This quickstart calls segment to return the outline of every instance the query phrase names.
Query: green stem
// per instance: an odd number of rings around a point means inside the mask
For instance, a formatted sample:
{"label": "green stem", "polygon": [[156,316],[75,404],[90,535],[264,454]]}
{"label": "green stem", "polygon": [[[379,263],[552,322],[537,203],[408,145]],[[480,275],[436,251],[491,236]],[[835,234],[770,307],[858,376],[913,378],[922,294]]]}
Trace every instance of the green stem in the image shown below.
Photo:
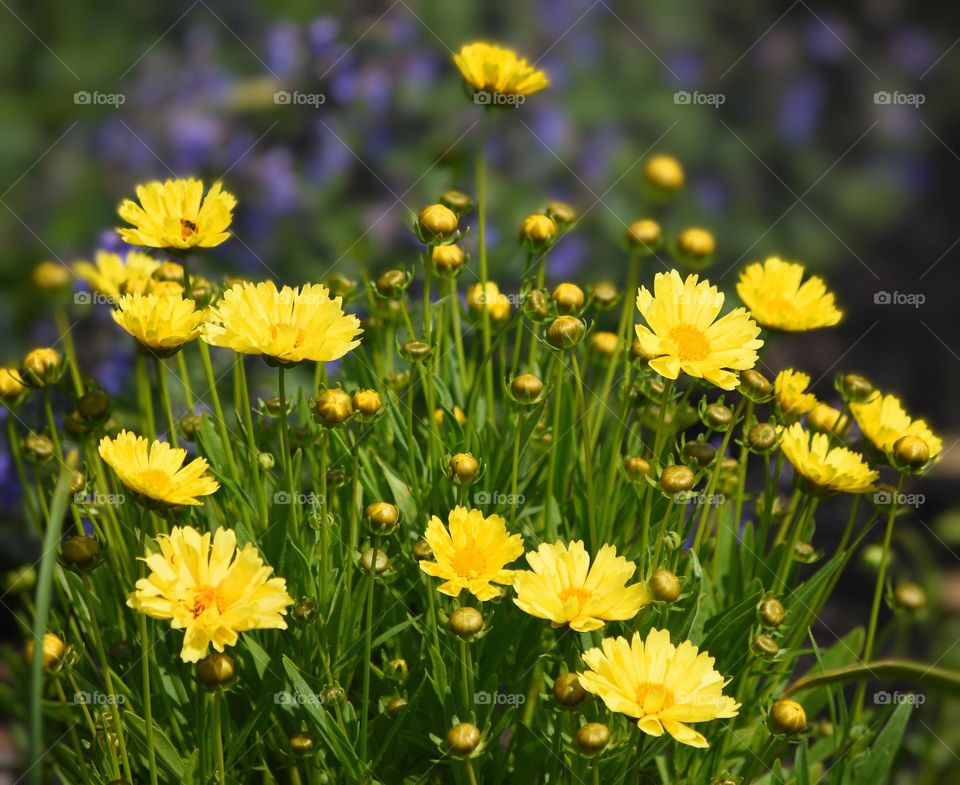
{"label": "green stem", "polygon": [[591,549],[595,554],[599,544],[597,537],[596,516],[596,509],[593,480],[594,466],[589,427],[587,419],[587,409],[583,389],[582,375],[576,353],[571,352],[571,361],[575,378],[580,409],[585,462],[584,469],[587,493],[587,501],[588,523]]}
{"label": "green stem", "polygon": [[452,277],[449,279],[450,299],[450,311],[453,323],[454,337],[462,389],[466,391],[468,383],[466,357],[463,340],[461,317],[461,304],[458,293],[456,279]]}
{"label": "green stem", "polygon": [[[486,240],[486,219],[487,177],[485,159],[485,137],[481,130],[479,149],[477,154],[475,171],[478,225],[478,250],[481,291],[486,295],[488,278],[488,266]],[[488,424],[492,424],[494,409],[494,378],[491,354],[491,332],[489,308],[485,306],[481,310],[481,325],[484,362],[484,378],[486,397],[485,415]]]}
{"label": "green stem", "polygon": [[246,374],[243,355],[237,354],[235,358],[235,372],[241,393],[240,405],[242,409],[242,417],[246,436],[258,507],[262,519],[260,522],[263,526],[267,526],[268,508],[260,470],[259,451],[252,415],[252,407]]}
{"label": "green stem", "polygon": [[227,462],[229,475],[235,482],[239,482],[236,465],[219,395],[208,348],[206,343],[202,341],[197,341],[209,394],[210,394],[215,417],[215,422]]}
{"label": "green stem", "polygon": [[515,529],[518,506],[518,485],[519,463],[521,440],[521,426],[522,418],[518,409],[516,418],[514,439],[511,464],[511,518],[512,528]]}
{"label": "green stem", "polygon": [[54,320],[64,352],[68,360],[71,378],[75,393],[79,396],[83,394],[83,385],[73,339],[66,312],[59,306],[54,309]]}
{"label": "green stem", "polygon": [[150,391],[150,386],[143,352],[138,349],[135,355],[135,375],[139,410],[144,416],[146,435],[151,441],[156,440],[156,428],[152,398]]}
{"label": "green stem", "polygon": [[557,535],[555,522],[550,515],[550,507],[549,502],[552,497],[556,468],[562,404],[563,378],[563,362],[562,357],[558,355],[555,359],[556,376],[553,393],[554,397],[554,406],[551,433],[550,454],[548,460],[548,466],[543,518],[544,530],[549,542],[555,540]]}
{"label": "green stem", "polygon": [[218,772],[218,780],[221,785],[226,785],[226,777],[223,740],[222,719],[222,692],[218,690],[213,699],[214,703],[215,736]]}
{"label": "green stem", "polygon": [[371,662],[375,580],[375,574],[377,558],[378,538],[374,538],[371,560],[371,565],[368,575],[368,582],[366,604],[366,616],[364,626],[364,647],[361,724],[360,733],[360,759],[362,763],[367,764],[368,734]]}
{"label": "green stem", "polygon": [[157,380],[161,401],[161,405],[166,418],[170,444],[175,448],[179,448],[178,438],[169,389],[166,366],[162,358],[154,357]]}
{"label": "green stem", "polygon": [[[150,647],[148,619],[146,614],[141,611],[139,620],[141,643],[141,666],[144,712],[144,717],[147,752],[151,785],[157,785],[158,779],[155,749],[151,690],[150,683]],[[140,552],[146,557],[147,524],[150,512],[144,507],[141,514],[139,532]],[[146,563],[140,560],[140,579],[146,578]]]}
{"label": "green stem", "polygon": [[283,366],[278,366],[278,392],[280,403],[280,448],[282,464],[284,471],[293,512],[294,522],[296,524],[298,517],[297,489],[294,482],[292,457],[290,453],[290,443],[287,404],[285,392],[285,370]]}
{"label": "green stem", "polygon": [[[715,465],[710,477],[705,495],[708,501],[714,494],[718,483],[723,461],[734,430],[744,409],[747,399],[742,397],[735,410],[731,424],[725,433],[719,450],[715,459]],[[706,535],[706,520],[713,506],[708,503],[703,505],[703,511],[698,522],[694,544],[694,548],[698,550],[702,544]]]}

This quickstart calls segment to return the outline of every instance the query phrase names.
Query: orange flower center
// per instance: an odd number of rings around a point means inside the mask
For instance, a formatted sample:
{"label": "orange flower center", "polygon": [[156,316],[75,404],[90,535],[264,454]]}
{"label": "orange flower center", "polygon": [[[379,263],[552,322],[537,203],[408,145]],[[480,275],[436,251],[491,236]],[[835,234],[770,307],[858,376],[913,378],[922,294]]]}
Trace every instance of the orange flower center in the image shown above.
{"label": "orange flower center", "polygon": [[710,343],[702,331],[697,327],[685,324],[681,324],[671,329],[668,336],[677,343],[677,353],[681,361],[699,361],[704,359],[710,354]]}
{"label": "orange flower center", "polygon": [[224,610],[224,600],[217,595],[217,590],[213,587],[205,586],[195,588],[193,604],[191,608],[194,618],[198,617],[209,608],[215,606],[221,614]]}
{"label": "orange flower center", "polygon": [[451,560],[451,566],[458,576],[468,578],[476,578],[485,571],[486,563],[482,552],[478,549],[472,547],[468,547],[455,552]]}
{"label": "orange flower center", "polygon": [[575,601],[577,609],[580,610],[588,602],[593,593],[582,587],[569,587],[559,594],[560,601],[566,606],[569,601]]}
{"label": "orange flower center", "polygon": [[295,325],[287,323],[277,323],[270,326],[271,340],[285,346],[296,348],[300,347],[305,337],[304,331]]}
{"label": "orange flower center", "polygon": [[199,231],[196,223],[188,219],[180,218],[181,230],[181,237],[184,241]]}
{"label": "orange flower center", "polygon": [[152,489],[162,491],[167,489],[171,484],[171,477],[165,472],[158,469],[148,469],[137,474],[137,478],[142,485]]}
{"label": "orange flower center", "polygon": [[674,693],[663,684],[651,682],[642,682],[636,687],[635,699],[638,706],[643,710],[644,714],[654,714],[667,709],[674,705],[676,701]]}

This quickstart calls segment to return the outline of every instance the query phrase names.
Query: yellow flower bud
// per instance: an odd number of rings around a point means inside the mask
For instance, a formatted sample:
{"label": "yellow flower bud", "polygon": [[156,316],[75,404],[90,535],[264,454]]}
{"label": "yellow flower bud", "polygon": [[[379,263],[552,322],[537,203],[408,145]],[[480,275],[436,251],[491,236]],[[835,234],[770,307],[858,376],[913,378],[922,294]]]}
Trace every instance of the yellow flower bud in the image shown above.
{"label": "yellow flower bud", "polygon": [[399,520],[399,511],[397,507],[390,503],[381,501],[372,503],[366,507],[365,514],[371,526],[375,531],[383,533],[388,532],[395,528]]}
{"label": "yellow flower bud", "polygon": [[[43,637],[41,646],[42,652],[42,664],[44,669],[53,670],[59,666],[63,660],[67,650],[66,644],[57,636],[51,633],[46,633]],[[32,663],[35,652],[35,641],[31,639],[26,642],[23,652],[23,659],[29,667]]]}
{"label": "yellow flower bud", "polygon": [[360,565],[363,570],[368,573],[372,572],[377,575],[381,574],[387,570],[389,566],[389,559],[387,553],[381,546],[377,548],[368,548],[362,551],[360,558]]}
{"label": "yellow flower bud", "polygon": [[513,378],[510,384],[510,391],[515,400],[519,402],[533,402],[542,394],[544,387],[543,383],[540,378],[530,373],[518,374]]}
{"label": "yellow flower bud", "polygon": [[81,571],[89,569],[98,563],[101,550],[100,542],[95,538],[84,535],[69,536],[62,544],[60,554],[62,562],[67,566]]}
{"label": "yellow flower bud", "polygon": [[551,296],[559,312],[566,314],[575,313],[582,309],[585,302],[585,295],[582,289],[577,285],[570,283],[560,283],[553,290]]}
{"label": "yellow flower bud", "polygon": [[520,234],[521,240],[528,243],[534,247],[539,248],[548,245],[555,239],[557,232],[557,226],[553,219],[546,215],[534,214],[525,218],[522,224]]}
{"label": "yellow flower bud", "polygon": [[434,555],[431,547],[425,539],[421,538],[415,542],[412,548],[412,554],[415,560],[419,561],[432,560]]}
{"label": "yellow flower bud", "polygon": [[802,732],[806,728],[807,720],[804,708],[798,702],[788,699],[782,699],[777,701],[771,706],[768,717],[771,729],[776,733],[788,735],[795,735]]}
{"label": "yellow flower bud", "polygon": [[443,275],[456,273],[463,267],[465,260],[465,254],[461,247],[455,244],[437,245],[433,247],[431,254],[431,260],[438,274]]}
{"label": "yellow flower bud", "polygon": [[648,581],[648,587],[652,595],[656,600],[668,603],[674,602],[680,597],[682,590],[681,584],[679,578],[671,571],[665,568],[660,568],[654,572]]}
{"label": "yellow flower bud", "polygon": [[26,384],[35,387],[45,387],[56,382],[59,378],[62,362],[60,354],[52,348],[38,348],[29,352],[24,358],[21,366],[20,377]]}
{"label": "yellow flower bud", "polygon": [[583,336],[585,329],[583,322],[574,316],[562,315],[557,318],[549,325],[546,335],[548,343],[556,349],[569,349],[579,343]]}
{"label": "yellow flower bud", "polygon": [[764,634],[758,634],[753,638],[752,645],[752,649],[756,655],[766,658],[774,658],[780,651],[780,646],[771,636]]}
{"label": "yellow flower bud", "polygon": [[457,230],[458,224],[458,215],[448,207],[438,203],[424,208],[418,215],[418,224],[424,236],[434,240],[441,240],[447,238]]}
{"label": "yellow flower bud", "polygon": [[481,737],[479,729],[471,723],[461,722],[448,730],[446,734],[446,744],[451,754],[460,757],[467,757],[476,750],[480,743]]}
{"label": "yellow flower bud", "polygon": [[691,227],[682,231],[676,241],[677,249],[683,260],[690,264],[698,265],[709,261],[716,249],[716,241],[714,235],[708,230],[698,227]]}
{"label": "yellow flower bud", "polygon": [[27,389],[17,370],[10,368],[0,368],[0,399],[7,403],[15,401]]}
{"label": "yellow flower bud", "polygon": [[386,701],[385,706],[386,712],[391,718],[395,718],[406,708],[408,704],[407,700],[400,696],[393,696]]}
{"label": "yellow flower bud", "polygon": [[465,193],[453,189],[443,192],[440,198],[440,203],[460,215],[470,210],[473,205],[471,198]]}
{"label": "yellow flower bud", "polygon": [[480,612],[472,607],[464,606],[456,609],[450,614],[449,621],[449,626],[452,632],[462,639],[469,640],[482,630],[484,621]]}
{"label": "yellow flower bud", "polygon": [[746,397],[754,399],[760,399],[769,396],[772,390],[772,386],[769,380],[759,372],[752,369],[748,369],[741,372],[739,379],[739,389]]}
{"label": "yellow flower bud", "polygon": [[306,757],[313,754],[316,749],[316,740],[313,734],[309,732],[300,732],[291,736],[288,741],[289,750],[295,757]]}
{"label": "yellow flower bud", "polygon": [[608,281],[600,281],[593,286],[591,294],[596,307],[602,310],[606,310],[612,308],[619,301],[620,295],[618,290],[614,284]]}
{"label": "yellow flower bud", "polygon": [[342,424],[349,418],[353,411],[352,397],[340,388],[329,388],[316,398],[315,409],[317,421],[321,424],[329,427]]}
{"label": "yellow flower bud", "polygon": [[197,662],[195,666],[195,671],[197,679],[202,686],[209,689],[215,689],[223,687],[232,682],[236,675],[236,664],[234,659],[226,653],[213,653]]}
{"label": "yellow flower bud", "polygon": [[470,483],[476,477],[479,470],[479,464],[476,458],[470,453],[457,453],[452,456],[449,462],[449,467],[454,484],[463,485]]}
{"label": "yellow flower bud", "polygon": [[785,617],[785,609],[780,600],[772,597],[768,597],[761,601],[758,607],[758,612],[764,625],[771,627],[778,627],[783,621]]}
{"label": "yellow flower bud", "polygon": [[481,314],[483,310],[487,310],[492,320],[496,322],[504,321],[509,317],[510,309],[510,300],[506,295],[501,293],[496,283],[488,280],[485,290],[480,282],[469,288],[467,292],[467,304],[475,314]]}
{"label": "yellow flower bud", "polygon": [[894,459],[897,465],[914,469],[924,466],[930,460],[930,450],[926,441],[914,435],[906,435],[894,441]]}
{"label": "yellow flower bud", "polygon": [[22,444],[24,452],[33,460],[42,463],[47,461],[53,456],[54,450],[54,445],[51,439],[44,435],[31,433],[25,437]]}
{"label": "yellow flower bud", "polygon": [[675,494],[684,492],[690,490],[693,486],[695,482],[695,474],[689,467],[682,465],[672,465],[663,469],[660,478],[660,484],[662,489],[669,494]]}
{"label": "yellow flower bud", "polygon": [[578,748],[584,753],[591,756],[599,755],[606,748],[609,743],[611,735],[608,727],[604,724],[596,722],[591,722],[580,727],[575,733],[574,740]]}
{"label": "yellow flower bud", "polygon": [[927,596],[925,591],[922,586],[915,582],[911,581],[902,581],[895,587],[893,596],[896,603],[899,607],[907,611],[914,612],[921,610],[926,606],[927,600]]}
{"label": "yellow flower bud", "polygon": [[622,463],[624,470],[631,479],[637,480],[649,475],[651,469],[650,462],[639,456],[625,456]]}
{"label": "yellow flower bud", "polygon": [[551,201],[547,203],[545,210],[546,215],[554,221],[559,226],[565,226],[576,220],[577,214],[574,207],[566,203],[555,201]]}
{"label": "yellow flower bud", "polygon": [[413,362],[419,362],[428,356],[431,350],[431,346],[423,341],[412,340],[404,343],[401,347],[402,354],[409,360]]}
{"label": "yellow flower bud", "polygon": [[657,221],[650,219],[643,219],[632,222],[627,229],[627,240],[630,245],[635,247],[653,249],[660,245],[662,237],[662,230],[660,225]]}
{"label": "yellow flower bud", "polygon": [[708,465],[713,462],[716,454],[715,448],[707,442],[703,441],[692,441],[685,444],[683,450],[684,457],[692,460],[699,466],[703,467]]}
{"label": "yellow flower bud", "polygon": [[362,389],[355,392],[352,398],[352,406],[364,417],[373,417],[379,412],[382,405],[381,397],[377,391],[370,389]]}
{"label": "yellow flower bud", "polygon": [[648,181],[656,187],[665,191],[676,191],[684,185],[684,169],[678,160],[672,156],[661,154],[649,159],[644,168],[644,173]]}
{"label": "yellow flower bud", "polygon": [[820,403],[807,414],[807,427],[814,431],[841,436],[847,431],[849,424],[847,416],[837,409],[825,403]]}
{"label": "yellow flower bud", "polygon": [[409,277],[402,270],[392,269],[385,272],[378,277],[375,282],[375,287],[378,293],[384,297],[396,297],[404,291],[409,283]]}
{"label": "yellow flower bud", "polygon": [[753,450],[759,453],[764,453],[770,450],[775,446],[777,439],[776,429],[769,423],[757,423],[750,428],[747,435],[747,439],[748,443]]}
{"label": "yellow flower bud", "polygon": [[865,377],[861,375],[853,373],[848,373],[840,377],[838,387],[846,400],[852,402],[866,402],[876,394],[876,390],[871,382]]}
{"label": "yellow flower bud", "polygon": [[555,680],[553,688],[553,695],[555,700],[561,705],[567,707],[577,706],[586,699],[587,693],[580,683],[577,673],[573,672],[569,672],[561,675]]}
{"label": "yellow flower bud", "polygon": [[39,289],[47,291],[54,291],[67,288],[72,285],[73,276],[69,268],[63,264],[51,261],[42,261],[33,269],[33,282]]}

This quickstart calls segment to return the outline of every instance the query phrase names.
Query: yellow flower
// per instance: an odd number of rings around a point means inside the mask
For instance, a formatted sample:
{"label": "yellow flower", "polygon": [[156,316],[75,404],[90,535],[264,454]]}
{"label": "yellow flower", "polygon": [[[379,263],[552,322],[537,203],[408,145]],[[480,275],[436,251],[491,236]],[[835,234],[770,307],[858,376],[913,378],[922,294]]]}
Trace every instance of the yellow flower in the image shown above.
{"label": "yellow flower", "polygon": [[136,192],[140,205],[128,199],[123,201],[118,210],[120,217],[135,228],[117,228],[121,238],[129,244],[161,248],[215,247],[230,238],[228,230],[232,221],[232,211],[236,204],[235,196],[221,189],[221,183],[214,184],[204,198],[202,181],[177,179],[161,183],[156,181],[137,187]]}
{"label": "yellow flower", "polygon": [[806,282],[801,283],[805,270],[801,264],[789,263],[772,256],[762,264],[758,262],[750,265],[742,271],[737,286],[738,294],[758,323],[768,328],[790,331],[804,331],[836,325],[844,314],[836,307],[833,293],[829,292],[821,278],[812,275]]}
{"label": "yellow flower", "polygon": [[905,411],[900,400],[894,395],[878,395],[863,403],[851,403],[850,408],[864,436],[879,450],[889,456],[894,452],[894,444],[903,436],[915,436],[922,440],[927,446],[930,456],[934,458],[942,451],[942,441],[932,431],[923,419],[912,419]]}
{"label": "yellow flower", "polygon": [[481,283],[477,283],[469,288],[466,295],[468,305],[474,312],[479,314],[485,309],[489,312],[490,318],[497,322],[505,321],[509,316],[511,307],[509,298],[500,292],[498,285],[494,282],[488,280],[485,290]]}
{"label": "yellow flower", "polygon": [[167,442],[155,441],[150,445],[147,439],[123,429],[114,440],[105,435],[99,443],[99,455],[116,473],[122,483],[138,497],[168,505],[186,505],[197,506],[203,503],[195,497],[209,495],[219,490],[219,483],[207,474],[208,462],[200,456],[184,466],[188,451],[171,447]]}
{"label": "yellow flower", "polygon": [[272,281],[257,284],[245,283],[234,285],[211,310],[201,333],[206,343],[232,349],[238,353],[262,355],[277,364],[295,364],[305,360],[325,362],[338,359],[359,345],[360,323],[356,316],[343,314],[341,296],[331,299],[327,287],[317,284],[307,284],[299,288],[284,287],[279,291]]}
{"label": "yellow flower", "polygon": [[636,632],[630,641],[622,637],[603,639],[601,646],[590,649],[581,656],[590,670],[578,674],[579,681],[585,690],[601,698],[609,710],[635,719],[640,730],[649,735],[659,737],[666,731],[677,741],[691,746],[703,748],[710,746],[705,738],[686,724],[736,716],[741,705],[733,698],[722,693],[727,681],[713,667],[715,659],[687,640],[676,647],[671,643],[669,631],[652,629],[645,640]]}
{"label": "yellow flower", "polygon": [[544,72],[537,69],[511,50],[498,46],[482,42],[476,42],[462,47],[459,53],[454,56],[454,61],[467,83],[476,90],[505,95],[529,95],[548,86],[549,82]]}
{"label": "yellow flower", "polygon": [[503,568],[524,553],[522,537],[518,534],[508,535],[504,518],[498,515],[484,516],[481,511],[458,506],[448,515],[449,531],[438,517],[433,516],[428,524],[424,537],[432,550],[434,561],[420,561],[420,567],[426,574],[446,580],[438,588],[439,592],[455,597],[464,589],[475,595],[481,602],[498,596],[499,591],[493,584],[511,584],[515,571]]}
{"label": "yellow flower", "polygon": [[115,321],[143,346],[158,353],[171,353],[200,335],[200,326],[204,320],[204,311],[196,309],[194,301],[182,298],[179,294],[160,295],[154,294],[142,295],[137,293],[120,297],[112,314]]}
{"label": "yellow flower", "polygon": [[99,249],[95,256],[95,264],[85,261],[79,261],[74,264],[74,270],[77,275],[92,286],[97,292],[110,297],[118,297],[129,282],[147,282],[154,271],[160,266],[160,262],[139,251],[129,251],[124,260],[118,254]]}
{"label": "yellow flower", "polygon": [[185,630],[181,659],[185,662],[196,662],[206,656],[211,644],[218,653],[238,642],[238,633],[258,629],[286,629],[286,608],[293,603],[283,578],[270,577],[274,569],[264,564],[256,548],[250,543],[239,549],[234,531],[218,528],[214,536],[187,526],[173,528],[169,535],[160,535],[155,539],[161,549],[143,557],[151,573],[136,582],[136,590],[128,596],[127,606],[156,619],[170,620],[172,629]]}
{"label": "yellow flower", "polygon": [[777,404],[781,412],[785,417],[794,418],[801,416],[812,410],[818,403],[816,396],[806,391],[810,384],[810,377],[805,373],[789,369],[780,372],[776,377],[774,383],[774,393]]}
{"label": "yellow flower", "polygon": [[14,401],[25,391],[26,387],[18,371],[12,368],[0,368],[0,399],[6,402],[10,402]]}
{"label": "yellow flower", "polygon": [[797,473],[822,491],[833,492],[864,493],[871,490],[874,482],[878,479],[879,473],[869,467],[862,455],[844,447],[830,447],[830,436],[822,433],[809,434],[800,423],[795,423],[784,431],[780,446]]}
{"label": "yellow flower", "polygon": [[516,571],[513,584],[517,594],[514,602],[525,612],[538,618],[550,620],[555,627],[566,625],[578,632],[588,632],[602,627],[605,622],[632,619],[651,599],[644,581],[627,587],[626,583],[635,572],[635,564],[616,554],[616,547],[609,545],[602,546],[592,566],[582,541],[575,541],[566,546],[561,542],[540,545],[537,551],[527,552],[526,559],[532,571]]}
{"label": "yellow flower", "polygon": [[760,329],[743,308],[738,308],[717,319],[724,301],[724,295],[707,281],[700,281],[695,273],[682,280],[676,269],[667,273],[658,273],[655,278],[653,296],[644,286],[639,289],[636,304],[648,327],[636,325],[635,330],[642,352],[652,358],[648,363],[654,371],[669,379],[676,379],[681,371],[696,378],[702,378],[726,390],[733,390],[738,384],[737,376],[733,371],[751,369],[758,360],[757,350],[764,344],[758,337]]}

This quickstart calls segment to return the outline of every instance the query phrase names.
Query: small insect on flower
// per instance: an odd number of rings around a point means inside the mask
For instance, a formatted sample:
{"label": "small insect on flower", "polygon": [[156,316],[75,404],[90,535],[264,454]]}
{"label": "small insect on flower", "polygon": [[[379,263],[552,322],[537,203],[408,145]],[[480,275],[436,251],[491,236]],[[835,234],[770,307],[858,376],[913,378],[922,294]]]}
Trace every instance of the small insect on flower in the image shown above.
{"label": "small insect on flower", "polygon": [[795,423],[784,431],[781,442],[781,449],[796,471],[819,492],[826,493],[844,492],[857,494],[870,491],[880,474],[869,467],[862,455],[844,447],[831,447],[830,436],[821,433],[809,434],[800,423]]}
{"label": "small insect on flower", "polygon": [[578,632],[588,632],[602,627],[606,622],[631,619],[652,600],[645,583],[625,585],[635,572],[635,564],[618,555],[613,545],[603,545],[592,564],[582,541],[575,541],[566,545],[561,542],[540,545],[537,551],[528,552],[525,557],[532,569],[515,572],[513,585],[518,596],[513,600],[523,611],[535,617],[551,621],[554,627],[568,626]]}
{"label": "small insect on flower", "polygon": [[671,643],[669,631],[655,629],[650,631],[645,640],[636,632],[630,641],[622,637],[603,639],[601,646],[590,649],[581,656],[589,669],[578,676],[585,691],[600,696],[610,711],[634,718],[641,731],[652,736],[660,736],[666,731],[677,741],[691,746],[704,748],[709,746],[706,738],[686,724],[736,716],[741,705],[732,698],[723,694],[725,678],[713,668],[714,659],[687,640],[676,647]]}
{"label": "small insect on flower", "polygon": [[481,511],[458,506],[451,511],[448,518],[449,530],[438,517],[432,516],[424,536],[433,553],[433,560],[423,560],[418,563],[426,574],[446,580],[437,588],[441,593],[456,597],[465,589],[482,601],[493,599],[501,593],[494,584],[512,584],[516,572],[504,568],[524,553],[523,541],[521,535],[508,533],[505,520],[499,515],[484,516]]}
{"label": "small insect on flower", "polygon": [[359,345],[360,325],[357,317],[343,313],[341,297],[330,299],[328,288],[319,284],[307,284],[299,288],[283,287],[280,291],[272,281],[256,284],[246,283],[235,286],[225,292],[222,298],[210,311],[209,319],[203,326],[202,337],[209,344],[232,349],[238,353],[260,355],[270,364],[293,365],[306,360],[327,362],[340,358]]}
{"label": "small insect on flower", "polygon": [[942,441],[929,427],[924,419],[912,419],[906,412],[901,402],[895,395],[876,395],[864,403],[851,403],[850,408],[864,436],[880,451],[887,455],[889,460],[894,457],[895,446],[900,439],[907,436],[916,437],[926,446],[928,454],[927,460],[938,457],[942,450]]}
{"label": "small insect on flower", "polygon": [[164,182],[153,182],[137,187],[136,193],[139,204],[131,200],[124,200],[118,210],[120,217],[134,228],[117,228],[121,238],[129,244],[159,248],[172,248],[215,247],[227,240],[236,200],[233,195],[223,190],[220,183],[214,184],[204,198],[202,181],[193,179],[177,179]]}
{"label": "small insect on flower", "polygon": [[218,482],[207,474],[208,462],[200,456],[184,466],[187,450],[174,448],[166,442],[154,441],[151,446],[147,439],[123,429],[114,440],[104,435],[99,444],[99,455],[116,473],[124,485],[143,501],[163,505],[186,505],[197,506],[203,504],[197,497],[213,494],[220,488]]}
{"label": "small insect on flower", "polygon": [[655,371],[668,379],[676,379],[681,371],[695,378],[703,378],[723,389],[732,390],[737,386],[737,376],[733,371],[751,369],[758,360],[757,350],[764,344],[759,338],[760,329],[743,308],[737,308],[718,319],[725,296],[707,281],[700,281],[695,273],[684,280],[675,269],[669,273],[658,273],[655,278],[653,295],[643,286],[638,291],[637,306],[648,326],[637,325],[635,331],[643,352],[653,357],[648,364]]}
{"label": "small insect on flower", "polygon": [[454,61],[467,83],[477,91],[508,96],[529,95],[549,86],[549,81],[545,73],[537,69],[511,50],[495,45],[482,42],[476,42],[462,47],[459,53],[454,56]]}
{"label": "small insect on flower", "polygon": [[136,590],[127,597],[128,606],[155,619],[170,620],[172,628],[186,631],[180,657],[185,662],[197,662],[206,656],[211,645],[218,653],[238,642],[238,633],[258,629],[286,629],[285,610],[294,602],[286,590],[284,578],[270,577],[274,570],[264,564],[256,548],[250,543],[238,549],[236,534],[231,530],[219,528],[213,535],[188,527],[173,527],[169,535],[160,535],[155,539],[161,551],[147,554],[144,558],[150,574],[136,582]]}
{"label": "small insect on flower", "polygon": [[197,310],[195,301],[176,294],[160,296],[153,294],[143,295],[136,293],[118,298],[115,310],[111,312],[113,319],[143,347],[161,356],[168,356],[175,353],[185,344],[200,336],[200,328],[205,318],[204,310]]}
{"label": "small insect on flower", "polygon": [[814,275],[801,284],[805,269],[801,264],[786,262],[771,256],[762,265],[758,262],[750,265],[742,271],[737,286],[738,295],[747,306],[755,320],[764,327],[787,331],[804,331],[836,325],[844,314],[836,307],[834,294],[828,291],[823,280]]}

